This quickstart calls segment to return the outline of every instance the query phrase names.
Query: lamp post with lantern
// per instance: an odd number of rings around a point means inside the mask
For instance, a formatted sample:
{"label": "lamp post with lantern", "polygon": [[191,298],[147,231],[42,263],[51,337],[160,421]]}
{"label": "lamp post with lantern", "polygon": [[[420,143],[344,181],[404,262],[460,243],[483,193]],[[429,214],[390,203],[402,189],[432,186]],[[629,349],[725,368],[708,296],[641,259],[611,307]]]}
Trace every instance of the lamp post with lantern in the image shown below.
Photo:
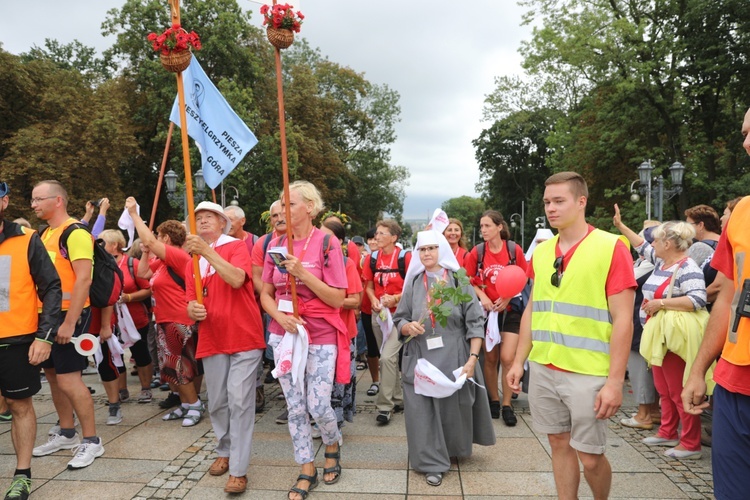
{"label": "lamp post with lantern", "polygon": [[[168,199],[169,199],[170,203],[178,203],[180,196],[176,193],[177,187],[178,175],[171,169],[163,175],[166,186]],[[194,179],[195,199],[199,202],[205,198],[204,190],[206,185],[203,175],[202,169],[198,169],[193,175]],[[187,208],[186,192],[183,190],[181,203],[185,220],[188,218]]]}
{"label": "lamp post with lantern", "polygon": [[[660,173],[654,178],[652,174],[654,169],[651,160],[646,160],[637,169],[639,177],[639,191],[646,196],[646,203],[647,219],[651,219],[652,207],[652,197],[654,205],[654,215],[657,221],[663,221],[663,212],[665,197],[667,201],[682,192],[682,185],[685,171],[685,167],[680,162],[675,162],[669,167],[672,187],[668,188],[664,188],[664,179]],[[635,180],[631,185],[631,201],[635,202],[639,201],[640,197],[634,188]],[[656,188],[652,187],[655,180]]]}

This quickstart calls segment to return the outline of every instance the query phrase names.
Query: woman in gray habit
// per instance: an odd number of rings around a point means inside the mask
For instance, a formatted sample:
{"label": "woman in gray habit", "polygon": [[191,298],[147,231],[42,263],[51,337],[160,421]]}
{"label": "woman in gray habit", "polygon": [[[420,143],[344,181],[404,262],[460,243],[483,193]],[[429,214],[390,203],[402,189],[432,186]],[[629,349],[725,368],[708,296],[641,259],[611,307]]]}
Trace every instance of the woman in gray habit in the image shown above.
{"label": "woman in gray habit", "polygon": [[425,473],[428,485],[438,486],[451,465],[450,457],[467,457],[471,455],[473,443],[488,446],[496,443],[486,391],[468,380],[456,393],[444,398],[434,398],[415,393],[414,374],[418,359],[424,358],[446,375],[450,380],[454,380],[452,373],[458,367],[480,385],[484,384],[478,357],[484,337],[482,309],[470,284],[462,288],[463,292],[471,295],[474,300],[454,306],[446,327],[442,327],[429,313],[427,304],[430,287],[438,279],[446,281],[452,287],[456,282],[454,274],[460,267],[444,236],[434,231],[419,232],[415,251],[419,256],[419,263],[413,261],[412,266],[417,265],[422,267],[404,287],[403,296],[394,315],[394,323],[404,344],[402,371],[409,461],[415,470]]}

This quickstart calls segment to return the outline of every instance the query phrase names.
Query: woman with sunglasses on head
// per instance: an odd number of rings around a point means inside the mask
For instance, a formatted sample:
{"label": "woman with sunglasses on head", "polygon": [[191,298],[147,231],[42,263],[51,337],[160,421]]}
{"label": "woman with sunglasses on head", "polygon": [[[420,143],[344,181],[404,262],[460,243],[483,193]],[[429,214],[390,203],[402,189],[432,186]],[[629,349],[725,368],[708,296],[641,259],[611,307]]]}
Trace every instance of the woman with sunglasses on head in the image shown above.
{"label": "woman with sunglasses on head", "polygon": [[[516,426],[517,420],[511,404],[512,392],[505,377],[514,360],[523,306],[517,299],[512,302],[512,297],[501,297],[496,289],[496,280],[499,271],[509,265],[514,264],[526,271],[527,265],[521,246],[515,244],[509,245],[510,233],[501,213],[493,210],[487,210],[480,219],[480,231],[484,241],[472,249],[465,258],[464,265],[468,276],[472,277],[472,283],[477,296],[486,313],[498,312],[498,325],[502,342],[488,351],[485,344],[484,368],[492,418],[498,419],[502,415],[504,423],[508,426]],[[499,399],[498,388],[498,366],[502,364],[502,406]]]}

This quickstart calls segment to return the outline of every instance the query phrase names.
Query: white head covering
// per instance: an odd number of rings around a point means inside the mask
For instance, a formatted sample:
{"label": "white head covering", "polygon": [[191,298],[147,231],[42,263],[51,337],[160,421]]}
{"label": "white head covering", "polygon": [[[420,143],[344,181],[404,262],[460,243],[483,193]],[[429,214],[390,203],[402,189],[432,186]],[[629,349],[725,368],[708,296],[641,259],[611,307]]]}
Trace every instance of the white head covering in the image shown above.
{"label": "white head covering", "polygon": [[224,212],[221,206],[215,203],[207,201],[201,201],[195,208],[194,214],[197,214],[198,212],[203,210],[210,211],[216,214],[219,218],[225,222],[225,225],[223,229],[223,234],[228,234],[231,227],[231,222],[227,215]]}
{"label": "white head covering", "polygon": [[[417,233],[417,242],[414,250],[418,256],[419,249],[423,246],[437,245],[439,247],[438,254],[438,264],[444,268],[453,271],[458,271],[460,267],[456,258],[447,240],[442,233],[434,230],[422,231]],[[424,266],[420,259],[413,260],[409,267],[410,272],[414,268],[412,276],[416,276],[420,272],[424,270]]]}

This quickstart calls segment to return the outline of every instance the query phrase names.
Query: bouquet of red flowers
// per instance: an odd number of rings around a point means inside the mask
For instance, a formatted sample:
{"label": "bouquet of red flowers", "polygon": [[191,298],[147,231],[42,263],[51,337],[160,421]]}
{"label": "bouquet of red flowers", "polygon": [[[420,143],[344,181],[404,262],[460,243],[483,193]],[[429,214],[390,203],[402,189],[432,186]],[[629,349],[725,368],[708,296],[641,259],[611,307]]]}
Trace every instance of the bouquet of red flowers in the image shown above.
{"label": "bouquet of red flowers", "polygon": [[172,52],[179,52],[188,50],[191,47],[197,50],[201,50],[201,43],[198,34],[193,31],[189,33],[178,24],[173,24],[170,28],[166,29],[162,34],[150,33],[147,37],[148,41],[152,42],[153,50],[166,55]]}
{"label": "bouquet of red flowers", "polygon": [[264,18],[263,26],[267,25],[277,29],[287,29],[299,33],[305,16],[299,11],[295,13],[291,5],[287,4],[278,4],[271,6],[267,5],[263,5],[259,11]]}

